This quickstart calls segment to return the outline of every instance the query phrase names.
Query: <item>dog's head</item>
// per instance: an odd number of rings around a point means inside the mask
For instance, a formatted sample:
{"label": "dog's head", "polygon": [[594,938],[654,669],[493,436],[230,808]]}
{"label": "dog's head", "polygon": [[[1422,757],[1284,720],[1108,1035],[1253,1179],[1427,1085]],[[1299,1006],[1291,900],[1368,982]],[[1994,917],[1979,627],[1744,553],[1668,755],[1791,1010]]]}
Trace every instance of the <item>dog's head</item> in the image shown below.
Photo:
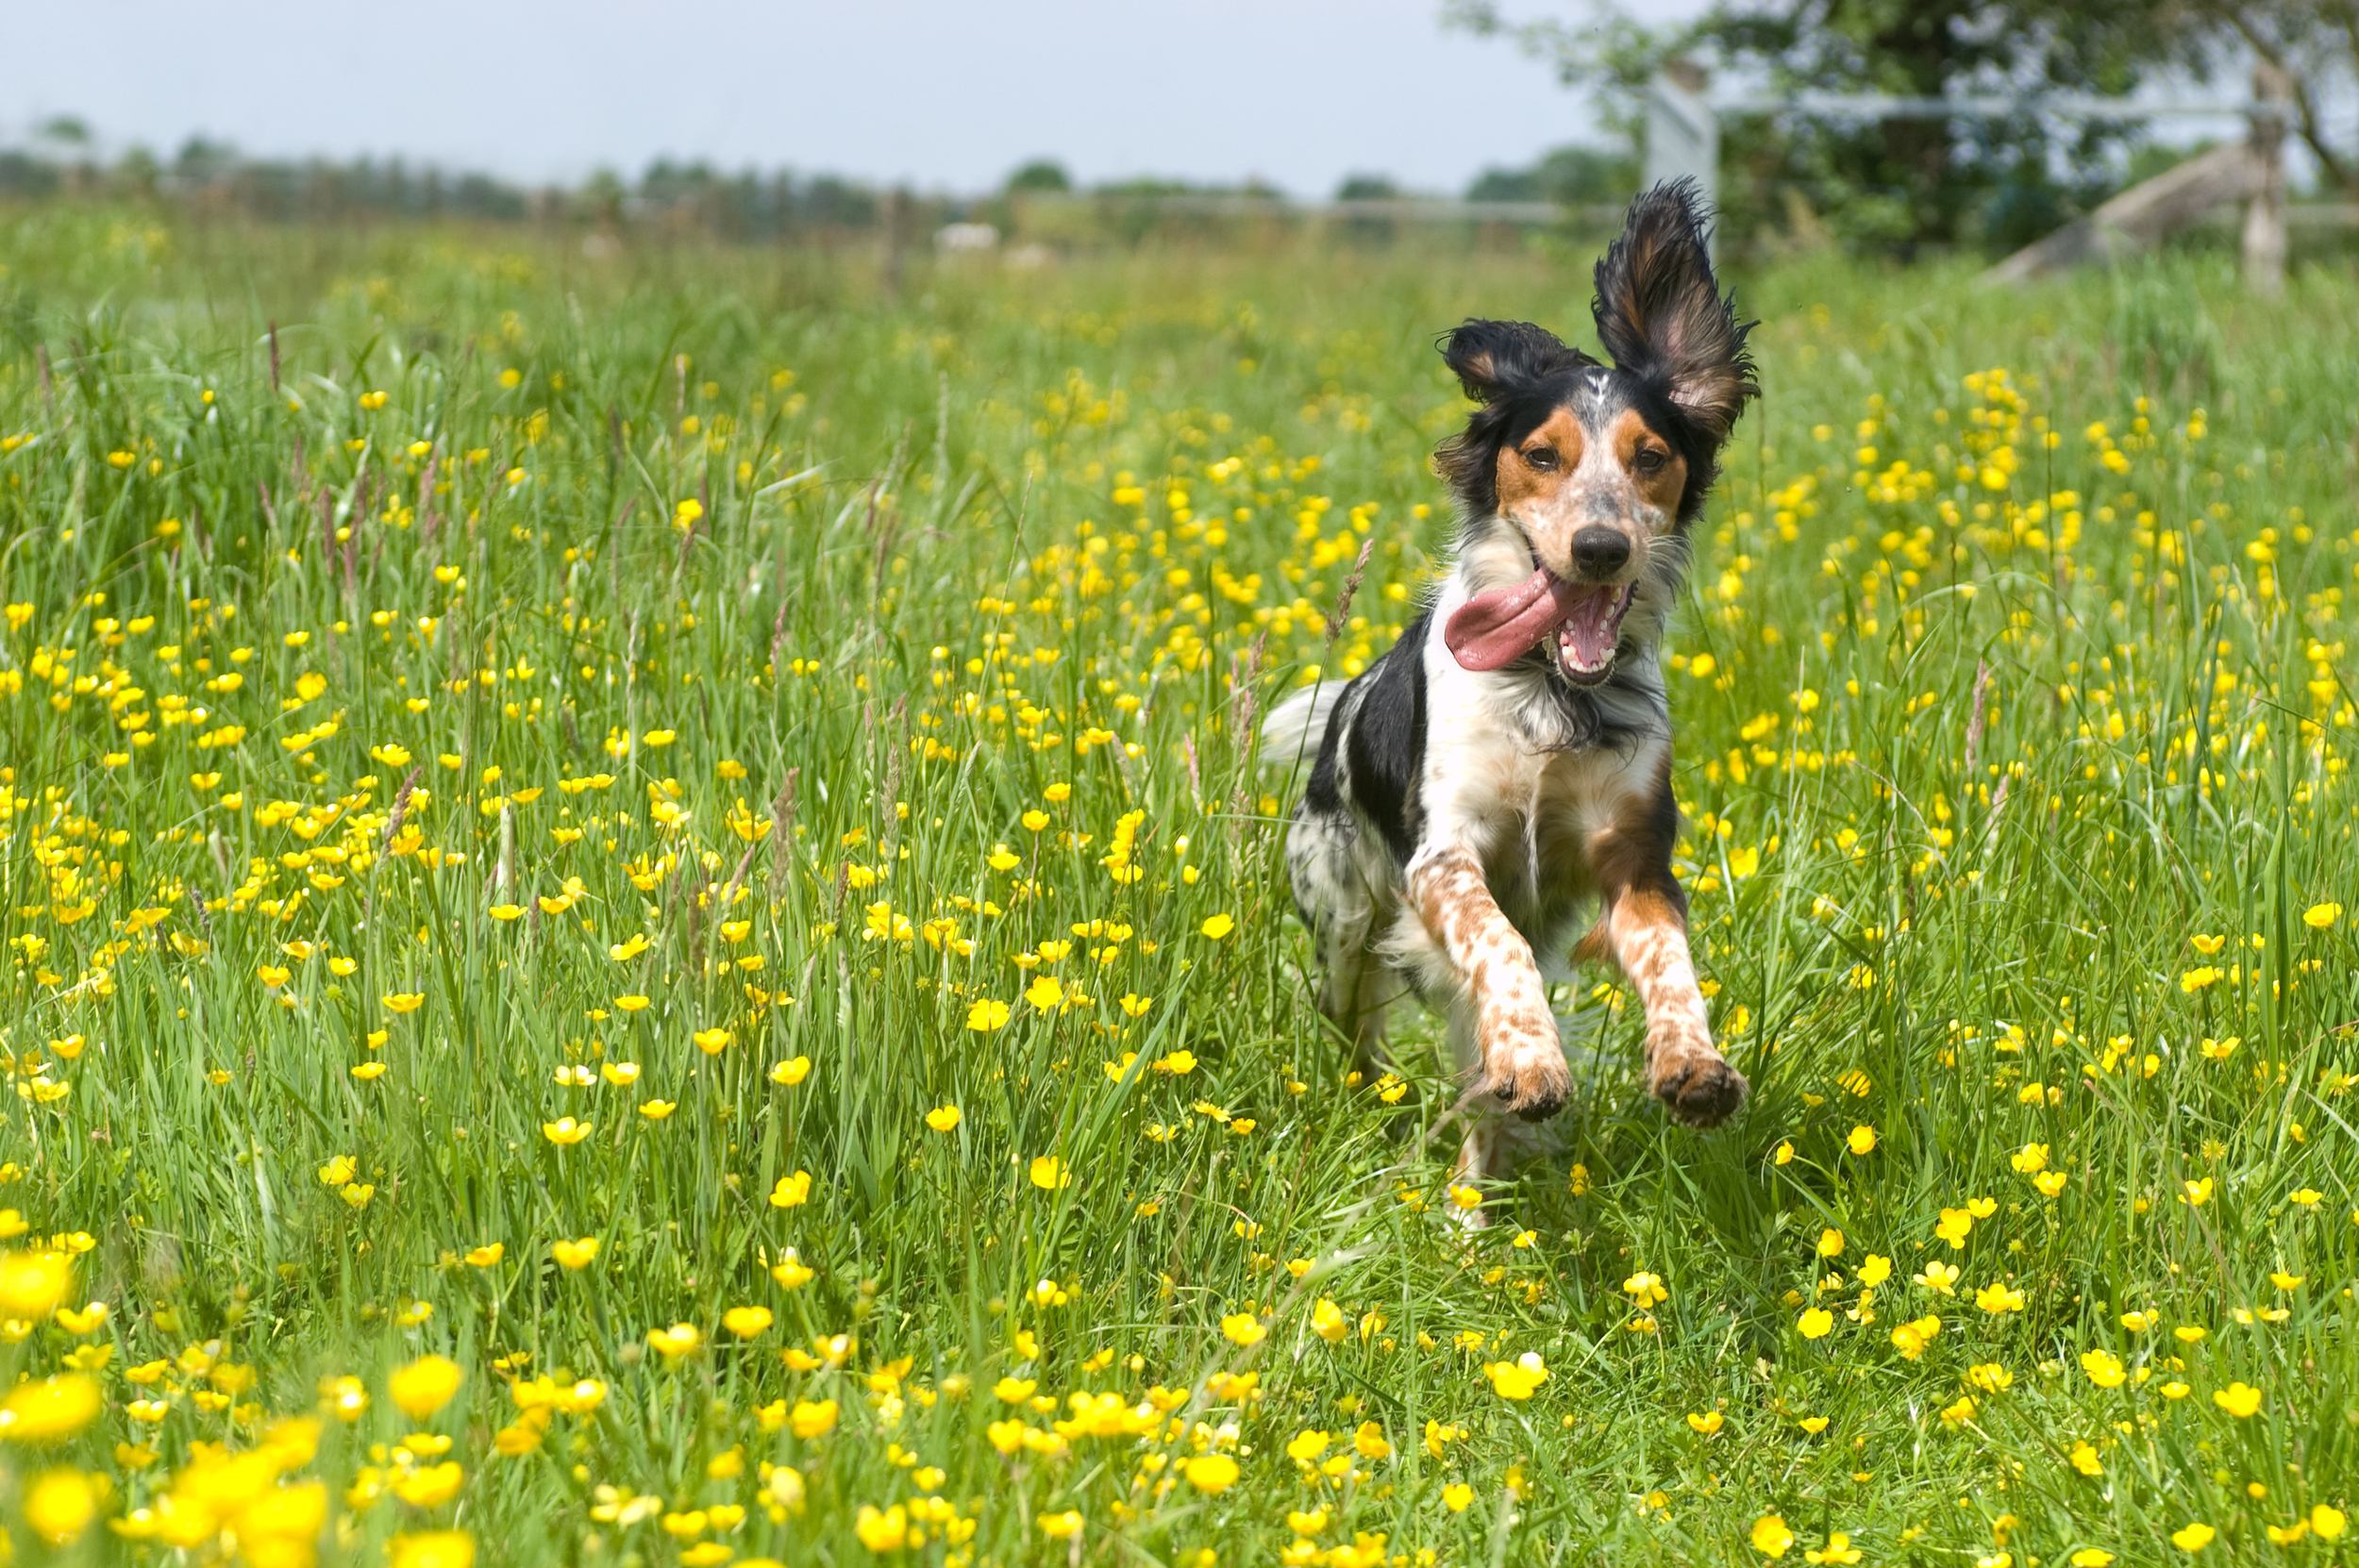
{"label": "dog's head", "polygon": [[[1531,325],[1471,319],[1449,334],[1439,346],[1478,408],[1464,431],[1437,452],[1436,468],[1458,494],[1472,529],[1506,523],[1519,535],[1537,572],[1527,592],[1551,595],[1564,673],[1578,683],[1600,680],[1610,672],[1621,615],[1655,557],[1670,557],[1717,474],[1717,457],[1746,401],[1759,392],[1732,300],[1720,296],[1704,241],[1704,216],[1691,182],[1658,185],[1631,204],[1623,232],[1598,265],[1593,313],[1610,367]],[[1498,626],[1528,629],[1550,613],[1536,601],[1501,609]]]}

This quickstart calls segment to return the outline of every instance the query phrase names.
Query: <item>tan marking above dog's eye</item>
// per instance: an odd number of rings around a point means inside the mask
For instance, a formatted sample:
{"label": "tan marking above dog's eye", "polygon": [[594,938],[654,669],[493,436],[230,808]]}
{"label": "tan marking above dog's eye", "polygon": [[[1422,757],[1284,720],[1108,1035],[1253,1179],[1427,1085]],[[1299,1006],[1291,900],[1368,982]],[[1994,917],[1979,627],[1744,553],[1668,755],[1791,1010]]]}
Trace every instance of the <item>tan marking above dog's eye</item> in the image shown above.
{"label": "tan marking above dog's eye", "polygon": [[1553,447],[1543,444],[1523,449],[1520,454],[1526,463],[1533,469],[1544,472],[1558,468],[1560,460],[1559,456]]}

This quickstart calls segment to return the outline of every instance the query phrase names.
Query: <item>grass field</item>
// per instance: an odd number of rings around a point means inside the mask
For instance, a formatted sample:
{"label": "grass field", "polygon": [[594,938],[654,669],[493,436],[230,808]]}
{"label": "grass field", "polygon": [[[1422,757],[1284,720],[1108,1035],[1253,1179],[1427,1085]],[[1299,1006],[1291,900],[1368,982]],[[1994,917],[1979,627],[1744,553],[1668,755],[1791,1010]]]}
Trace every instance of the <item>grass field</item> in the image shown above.
{"label": "grass field", "polygon": [[1251,720],[1291,687],[1360,670],[1410,614],[1448,535],[1427,452],[1464,414],[1430,342],[1470,312],[1585,327],[1587,255],[1302,249],[939,270],[879,298],[864,259],[644,249],[599,264],[518,238],[222,230],[63,206],[0,214],[0,1021],[11,1086],[0,1144],[0,1503],[20,1561],[948,1564],[1888,1563],[2022,1565],[2339,1561],[2359,1473],[2353,625],[2359,278],[2313,269],[2262,308],[2209,256],[2025,295],[1975,292],[1966,275],[1801,261],[1739,278],[1763,368],[1668,654],[1699,965],[1751,1104],[1715,1134],[1674,1130],[1637,1084],[1638,1009],[1605,972],[1559,995],[1580,1082],[1557,1154],[1497,1191],[1452,1193],[1435,1029],[1413,1023],[1395,1080],[1349,1084],[1313,1010],[1278,856],[1286,781],[1256,768]]}

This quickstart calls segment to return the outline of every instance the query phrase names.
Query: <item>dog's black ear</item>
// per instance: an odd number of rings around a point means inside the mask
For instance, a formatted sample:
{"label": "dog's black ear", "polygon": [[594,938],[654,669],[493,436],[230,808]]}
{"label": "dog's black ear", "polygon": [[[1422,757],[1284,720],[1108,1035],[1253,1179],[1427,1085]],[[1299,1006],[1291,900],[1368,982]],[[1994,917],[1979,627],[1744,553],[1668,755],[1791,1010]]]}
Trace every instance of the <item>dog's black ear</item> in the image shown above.
{"label": "dog's black ear", "polygon": [[1596,361],[1534,324],[1470,319],[1447,334],[1437,346],[1471,399],[1487,404],[1513,395],[1559,372]]}
{"label": "dog's black ear", "polygon": [[1749,326],[1737,324],[1733,298],[1720,296],[1705,242],[1706,215],[1694,181],[1685,179],[1654,186],[1631,203],[1623,232],[1596,268],[1593,310],[1601,342],[1619,368],[1654,383],[1715,446],[1725,440],[1747,401],[1760,392],[1745,345]]}

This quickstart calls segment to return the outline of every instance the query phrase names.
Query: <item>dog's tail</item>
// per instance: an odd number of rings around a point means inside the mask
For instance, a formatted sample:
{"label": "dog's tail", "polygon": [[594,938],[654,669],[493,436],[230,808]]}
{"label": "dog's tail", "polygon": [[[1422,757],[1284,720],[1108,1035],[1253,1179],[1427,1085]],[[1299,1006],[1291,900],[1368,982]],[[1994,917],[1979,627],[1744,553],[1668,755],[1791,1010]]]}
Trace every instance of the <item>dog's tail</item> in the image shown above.
{"label": "dog's tail", "polygon": [[1333,714],[1346,690],[1346,682],[1324,680],[1297,691],[1273,709],[1263,726],[1260,761],[1264,768],[1283,771],[1292,776],[1305,776],[1317,755]]}

